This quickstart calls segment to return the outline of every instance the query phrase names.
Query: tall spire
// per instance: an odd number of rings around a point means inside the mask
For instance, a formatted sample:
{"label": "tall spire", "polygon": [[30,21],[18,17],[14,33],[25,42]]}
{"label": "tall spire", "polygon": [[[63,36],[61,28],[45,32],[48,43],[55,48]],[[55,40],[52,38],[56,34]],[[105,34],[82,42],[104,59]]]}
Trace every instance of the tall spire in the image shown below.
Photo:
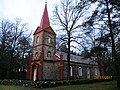
{"label": "tall spire", "polygon": [[50,26],[49,18],[47,8],[47,3],[46,1],[44,10],[43,14],[40,25],[41,28],[44,29]]}

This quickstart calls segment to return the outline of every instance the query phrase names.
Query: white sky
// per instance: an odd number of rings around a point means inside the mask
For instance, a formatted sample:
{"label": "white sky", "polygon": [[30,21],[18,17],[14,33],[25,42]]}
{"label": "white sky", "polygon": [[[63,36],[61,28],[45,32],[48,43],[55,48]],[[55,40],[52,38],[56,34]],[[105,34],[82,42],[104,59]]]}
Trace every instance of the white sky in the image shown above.
{"label": "white sky", "polygon": [[[22,19],[23,24],[24,23],[28,23],[28,27],[30,30],[31,33],[31,29],[33,34],[36,29],[37,27],[38,26],[40,25],[40,23],[42,16],[45,4],[46,1],[47,1],[47,6],[48,10],[49,18],[51,18],[53,13],[52,12],[54,8],[54,6],[55,4],[60,2],[60,0],[6,0],[0,0],[0,19],[4,19],[2,18],[6,19],[13,20],[16,18]],[[54,29],[52,25],[51,23],[51,25],[53,29]],[[51,22],[51,20],[49,21]]]}
{"label": "white sky", "polygon": [[28,28],[30,28],[30,30],[33,30],[33,33],[37,27],[40,23],[42,16],[45,4],[46,1],[47,1],[47,6],[48,10],[49,18],[52,16],[52,12],[55,4],[58,3],[59,0],[6,0],[0,0],[0,19],[4,18],[5,19],[15,20],[13,19],[17,18],[22,19],[23,24],[24,23],[28,23]]}

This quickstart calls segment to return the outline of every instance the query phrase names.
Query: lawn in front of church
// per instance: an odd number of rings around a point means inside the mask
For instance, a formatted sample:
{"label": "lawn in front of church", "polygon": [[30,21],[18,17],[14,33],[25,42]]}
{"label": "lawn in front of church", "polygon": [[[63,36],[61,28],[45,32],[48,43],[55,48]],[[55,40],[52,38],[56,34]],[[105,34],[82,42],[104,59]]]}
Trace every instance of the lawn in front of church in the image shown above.
{"label": "lawn in front of church", "polygon": [[63,86],[51,88],[46,88],[42,89],[38,88],[26,87],[21,86],[7,85],[0,85],[0,90],[120,90],[120,89],[116,87],[116,81],[111,81],[107,82],[102,82],[90,84],[75,85]]}

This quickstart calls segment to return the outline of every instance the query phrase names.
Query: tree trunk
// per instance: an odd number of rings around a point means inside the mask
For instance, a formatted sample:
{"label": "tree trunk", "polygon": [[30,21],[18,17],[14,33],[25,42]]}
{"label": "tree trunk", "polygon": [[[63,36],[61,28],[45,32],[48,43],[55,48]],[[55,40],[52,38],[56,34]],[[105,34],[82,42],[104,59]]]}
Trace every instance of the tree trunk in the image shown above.
{"label": "tree trunk", "polygon": [[68,53],[67,57],[68,65],[67,78],[69,81],[70,79],[70,33],[68,33]]}
{"label": "tree trunk", "polygon": [[7,74],[7,78],[10,79],[14,78],[13,77],[13,55],[14,49],[12,49],[11,53],[9,66]]}
{"label": "tree trunk", "polygon": [[115,62],[115,66],[117,77],[116,76],[117,80],[117,87],[119,87],[120,89],[120,74],[119,67],[119,63],[116,53],[115,46],[114,35],[113,34],[111,21],[109,8],[108,5],[108,0],[106,0],[106,5],[108,16],[108,20],[110,32],[110,36],[112,41],[112,53],[113,61]]}
{"label": "tree trunk", "polygon": [[96,60],[98,61],[98,65],[100,74],[101,78],[103,76],[102,71],[102,67],[100,61],[101,60]]}

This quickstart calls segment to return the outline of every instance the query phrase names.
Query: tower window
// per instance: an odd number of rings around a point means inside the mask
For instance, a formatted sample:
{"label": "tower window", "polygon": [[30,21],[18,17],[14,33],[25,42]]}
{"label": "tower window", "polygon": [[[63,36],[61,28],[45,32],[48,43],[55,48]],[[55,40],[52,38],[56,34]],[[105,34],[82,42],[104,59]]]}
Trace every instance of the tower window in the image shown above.
{"label": "tower window", "polygon": [[51,53],[52,52],[48,51],[47,56],[50,57],[51,57]]}
{"label": "tower window", "polygon": [[48,39],[48,43],[51,43],[52,41],[52,39],[49,35]]}
{"label": "tower window", "polygon": [[38,52],[35,53],[35,58],[38,59]]}
{"label": "tower window", "polygon": [[36,41],[36,43],[39,43],[39,36],[37,36]]}

